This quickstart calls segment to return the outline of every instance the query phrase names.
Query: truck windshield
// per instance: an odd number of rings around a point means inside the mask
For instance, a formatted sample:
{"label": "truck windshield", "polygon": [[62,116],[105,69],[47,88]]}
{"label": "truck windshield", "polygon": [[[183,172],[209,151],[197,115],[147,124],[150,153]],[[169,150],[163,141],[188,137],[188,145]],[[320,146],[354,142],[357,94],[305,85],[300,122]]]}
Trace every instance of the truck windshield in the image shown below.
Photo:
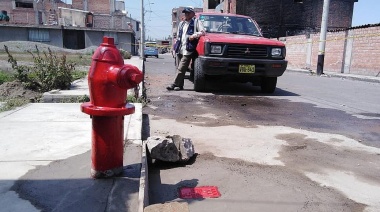
{"label": "truck windshield", "polygon": [[261,32],[260,31],[257,27],[255,23],[252,19],[244,17],[233,16],[213,15],[201,15],[198,19],[202,21],[205,28],[206,32],[211,33],[226,33],[241,34],[257,36],[262,36]]}
{"label": "truck windshield", "polygon": [[157,47],[157,43],[155,42],[145,42],[145,46],[148,47]]}

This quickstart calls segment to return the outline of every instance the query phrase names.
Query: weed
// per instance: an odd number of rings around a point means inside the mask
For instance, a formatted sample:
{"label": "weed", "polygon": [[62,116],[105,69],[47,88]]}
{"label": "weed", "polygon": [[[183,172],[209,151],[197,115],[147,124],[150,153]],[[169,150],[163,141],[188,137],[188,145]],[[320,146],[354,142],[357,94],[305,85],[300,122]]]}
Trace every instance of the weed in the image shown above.
{"label": "weed", "polygon": [[144,107],[148,104],[148,103],[145,97],[137,97],[134,95],[127,95],[127,101],[130,103],[141,103],[143,108]]}
{"label": "weed", "polygon": [[131,53],[122,49],[119,49],[119,51],[123,59],[130,59],[131,57]]}
{"label": "weed", "polygon": [[62,55],[60,58],[55,54],[48,48],[48,52],[44,52],[42,57],[37,45],[35,51],[29,51],[27,52],[33,56],[34,66],[30,67],[18,65],[16,59],[9,53],[7,45],[3,47],[8,55],[8,62],[11,63],[13,69],[16,71],[15,78],[23,83],[24,86],[29,89],[41,92],[44,92],[55,89],[69,89],[73,78],[72,73],[75,69],[75,63],[67,62],[66,55]]}
{"label": "weed", "polygon": [[12,81],[15,79],[13,75],[13,74],[10,73],[5,71],[0,70],[0,84],[4,84],[2,83]]}
{"label": "weed", "polygon": [[0,112],[2,112],[7,111],[13,109],[17,107],[20,107],[30,102],[31,101],[24,98],[13,98],[11,99],[7,99],[0,107]]}

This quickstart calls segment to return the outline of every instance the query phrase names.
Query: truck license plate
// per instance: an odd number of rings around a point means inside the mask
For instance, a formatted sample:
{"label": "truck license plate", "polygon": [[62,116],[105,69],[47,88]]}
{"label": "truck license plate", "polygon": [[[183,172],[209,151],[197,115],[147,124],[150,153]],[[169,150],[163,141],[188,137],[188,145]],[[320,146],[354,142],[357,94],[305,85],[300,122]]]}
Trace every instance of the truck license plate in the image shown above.
{"label": "truck license plate", "polygon": [[239,65],[239,73],[255,73],[255,65]]}

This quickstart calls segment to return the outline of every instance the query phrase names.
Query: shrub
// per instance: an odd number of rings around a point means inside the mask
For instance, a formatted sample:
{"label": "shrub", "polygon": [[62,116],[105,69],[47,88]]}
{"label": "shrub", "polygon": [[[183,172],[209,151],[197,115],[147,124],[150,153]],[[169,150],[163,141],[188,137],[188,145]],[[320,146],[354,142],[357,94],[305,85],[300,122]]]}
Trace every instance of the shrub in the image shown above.
{"label": "shrub", "polygon": [[122,49],[119,49],[119,51],[123,59],[130,59],[131,57],[131,53]]}
{"label": "shrub", "polygon": [[75,69],[75,63],[71,63],[66,61],[66,54],[59,57],[55,54],[48,47],[48,52],[44,52],[42,57],[37,45],[35,51],[29,51],[27,52],[33,56],[34,66],[30,67],[18,65],[17,62],[9,52],[7,46],[4,46],[6,51],[8,55],[8,62],[12,63],[12,68],[16,71],[15,78],[23,83],[26,88],[37,91],[44,92],[55,89],[69,89],[73,78],[72,73]]}

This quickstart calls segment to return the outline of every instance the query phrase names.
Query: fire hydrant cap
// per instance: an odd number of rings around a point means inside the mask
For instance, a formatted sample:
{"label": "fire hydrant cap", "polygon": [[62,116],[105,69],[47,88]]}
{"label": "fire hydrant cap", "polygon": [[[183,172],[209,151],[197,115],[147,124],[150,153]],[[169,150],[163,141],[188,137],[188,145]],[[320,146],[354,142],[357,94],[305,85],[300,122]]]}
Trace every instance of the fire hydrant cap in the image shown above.
{"label": "fire hydrant cap", "polygon": [[108,37],[104,36],[103,39],[103,44],[114,45],[114,38],[110,37]]}

